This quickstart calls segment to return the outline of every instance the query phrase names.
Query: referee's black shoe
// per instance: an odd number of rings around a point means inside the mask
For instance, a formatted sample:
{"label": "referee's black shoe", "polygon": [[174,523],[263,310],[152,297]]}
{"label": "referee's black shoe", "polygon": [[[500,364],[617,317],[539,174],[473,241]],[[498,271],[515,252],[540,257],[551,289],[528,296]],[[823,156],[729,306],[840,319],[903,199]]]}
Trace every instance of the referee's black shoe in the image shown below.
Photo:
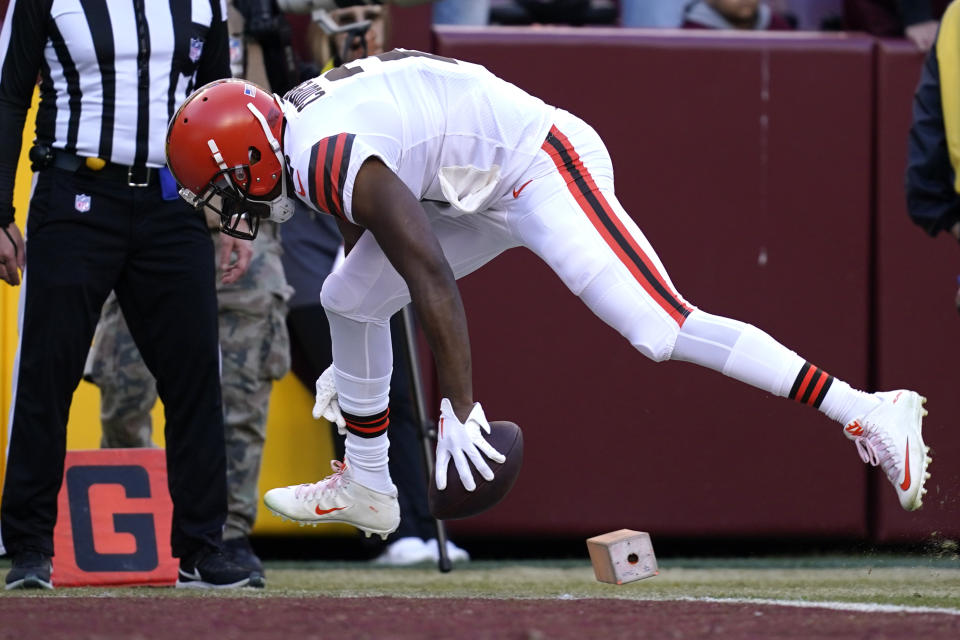
{"label": "referee's black shoe", "polygon": [[178,579],[175,586],[179,588],[236,588],[248,586],[250,579],[250,571],[235,564],[221,549],[205,548],[180,561]]}
{"label": "referee's black shoe", "polygon": [[12,559],[12,568],[7,574],[5,582],[5,590],[24,589],[53,589],[51,578],[52,568],[50,557],[35,551],[24,551],[14,555]]}
{"label": "referee's black shoe", "polygon": [[242,536],[235,538],[230,538],[223,541],[225,553],[235,564],[247,570],[250,578],[248,586],[256,588],[263,588],[266,584],[265,574],[262,563],[253,550],[248,537]]}

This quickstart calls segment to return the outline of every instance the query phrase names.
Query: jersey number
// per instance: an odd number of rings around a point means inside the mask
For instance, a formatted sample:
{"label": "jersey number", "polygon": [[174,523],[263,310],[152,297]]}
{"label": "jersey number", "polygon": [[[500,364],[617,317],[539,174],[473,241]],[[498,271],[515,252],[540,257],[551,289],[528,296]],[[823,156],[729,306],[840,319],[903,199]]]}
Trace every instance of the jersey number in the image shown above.
{"label": "jersey number", "polygon": [[[290,102],[299,112],[311,103],[325,95],[325,91],[312,80],[308,80],[288,91],[284,96],[284,100]],[[455,59],[412,50],[393,50],[374,56],[384,62],[387,62],[412,57],[422,57],[454,64],[458,64]],[[348,78],[363,72],[363,67],[359,65],[351,66],[342,65],[329,71],[322,76],[331,82]]]}

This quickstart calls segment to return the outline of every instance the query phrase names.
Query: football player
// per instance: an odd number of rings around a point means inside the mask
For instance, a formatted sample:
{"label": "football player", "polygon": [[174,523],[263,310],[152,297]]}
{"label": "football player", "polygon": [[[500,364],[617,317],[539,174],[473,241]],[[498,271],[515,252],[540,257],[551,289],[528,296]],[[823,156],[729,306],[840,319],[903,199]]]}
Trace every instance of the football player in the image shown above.
{"label": "football player", "polygon": [[598,134],[577,116],[549,105],[474,64],[415,51],[396,50],[348,63],[300,85],[281,98],[243,81],[224,80],[204,86],[185,102],[168,126],[168,162],[188,202],[218,209],[224,232],[241,236],[255,234],[259,218],[285,220],[293,210],[287,198],[295,195],[314,210],[335,216],[348,246],[346,260],[326,279],[321,296],[330,321],[334,364],[318,379],[315,412],[346,430],[346,459],[333,462],[335,473],[316,483],[269,490],[264,502],[276,514],[304,523],[347,522],[370,534],[386,535],[398,525],[396,493],[387,469],[388,386],[392,365],[388,318],[411,301],[434,355],[441,400],[435,475],[438,489],[444,489],[451,459],[468,491],[476,488],[470,465],[489,481],[493,475],[486,460],[504,461],[480,434],[490,429],[480,404],[473,401],[468,325],[455,281],[512,247],[525,246],[539,256],[597,316],[620,332],[637,350],[657,362],[671,359],[697,363],[767,391],[815,407],[842,425],[864,461],[881,467],[907,510],[920,508],[930,459],[921,436],[924,398],[910,390],[870,394],[857,390],[807,361],[754,326],[702,311],[679,295],[654,250],[615,196],[610,156]]}

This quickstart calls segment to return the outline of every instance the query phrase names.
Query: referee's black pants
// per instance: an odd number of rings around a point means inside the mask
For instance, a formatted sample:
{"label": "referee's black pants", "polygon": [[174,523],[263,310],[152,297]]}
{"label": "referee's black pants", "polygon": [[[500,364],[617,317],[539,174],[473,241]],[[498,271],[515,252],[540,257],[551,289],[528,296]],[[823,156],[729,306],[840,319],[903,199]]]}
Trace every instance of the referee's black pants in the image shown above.
{"label": "referee's black pants", "polygon": [[79,383],[100,310],[110,290],[114,288],[134,340],[154,377],[165,408],[165,432],[168,485],[173,504],[171,540],[173,556],[184,557],[207,546],[219,546],[226,513],[225,444],[220,390],[214,252],[211,238],[202,216],[180,200],[164,201],[156,180],[148,187],[130,187],[122,180],[101,177],[83,168],[74,173],[52,168],[38,174],[27,221],[26,269],[21,289],[22,324],[14,374],[12,419],[5,480],[0,508],[0,532],[9,555],[30,550],[52,556],[58,492],[63,478],[68,414],[72,395]]}

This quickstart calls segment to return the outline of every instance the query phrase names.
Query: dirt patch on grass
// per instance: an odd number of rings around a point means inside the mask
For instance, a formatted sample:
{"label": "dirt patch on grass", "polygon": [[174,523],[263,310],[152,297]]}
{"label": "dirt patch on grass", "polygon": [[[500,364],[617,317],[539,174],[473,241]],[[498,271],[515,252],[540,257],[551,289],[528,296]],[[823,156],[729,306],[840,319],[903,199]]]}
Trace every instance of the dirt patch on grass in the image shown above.
{"label": "dirt patch on grass", "polygon": [[0,636],[5,638],[144,639],[159,640],[208,637],[251,640],[291,637],[302,639],[343,637],[356,638],[586,638],[723,638],[730,639],[839,637],[944,640],[960,637],[960,616],[936,613],[838,611],[745,603],[635,601],[600,599],[566,600],[506,600],[379,597],[375,598],[273,597],[259,594],[227,598],[212,597],[154,598],[147,594],[140,597],[7,597],[0,599]]}

